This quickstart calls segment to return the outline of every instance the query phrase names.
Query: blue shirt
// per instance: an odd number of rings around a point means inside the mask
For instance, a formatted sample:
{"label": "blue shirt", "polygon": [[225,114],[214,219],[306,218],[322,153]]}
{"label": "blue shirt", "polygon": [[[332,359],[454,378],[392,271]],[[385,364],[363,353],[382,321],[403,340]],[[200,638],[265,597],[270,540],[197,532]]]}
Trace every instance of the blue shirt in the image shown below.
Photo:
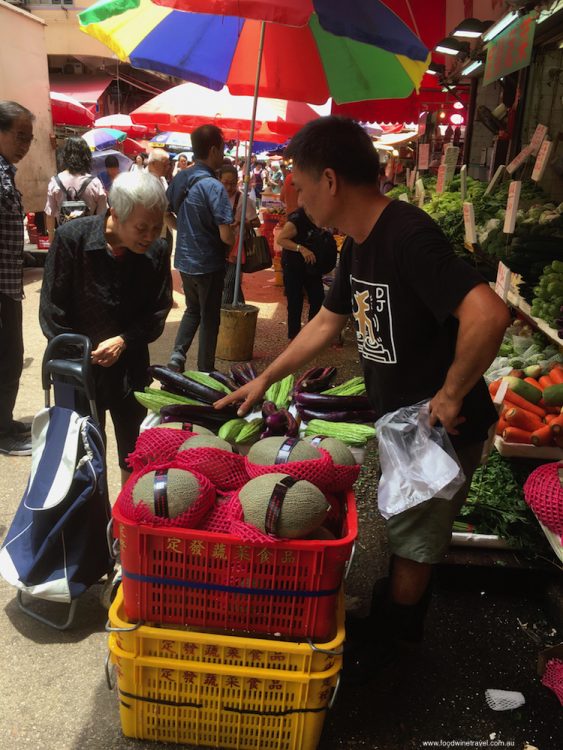
{"label": "blue shirt", "polygon": [[199,275],[211,273],[224,269],[227,247],[220,238],[219,225],[231,224],[234,220],[232,209],[226,190],[208,166],[197,161],[194,166],[178,173],[168,188],[167,194],[171,211],[177,215],[177,236],[174,267],[183,273],[191,275]]}

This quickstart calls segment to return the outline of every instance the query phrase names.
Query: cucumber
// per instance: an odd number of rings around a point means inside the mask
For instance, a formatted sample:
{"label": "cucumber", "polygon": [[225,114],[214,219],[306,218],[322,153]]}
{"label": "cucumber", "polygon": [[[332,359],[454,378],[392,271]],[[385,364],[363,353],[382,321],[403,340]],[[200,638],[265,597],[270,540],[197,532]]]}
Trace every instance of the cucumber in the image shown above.
{"label": "cucumber", "polygon": [[544,403],[548,406],[563,406],[563,384],[555,384],[544,389],[543,395],[543,399]]}
{"label": "cucumber", "polygon": [[508,382],[508,387],[514,392],[526,400],[534,404],[538,404],[542,397],[542,393],[539,389],[524,381],[516,377],[506,376],[502,380]]}

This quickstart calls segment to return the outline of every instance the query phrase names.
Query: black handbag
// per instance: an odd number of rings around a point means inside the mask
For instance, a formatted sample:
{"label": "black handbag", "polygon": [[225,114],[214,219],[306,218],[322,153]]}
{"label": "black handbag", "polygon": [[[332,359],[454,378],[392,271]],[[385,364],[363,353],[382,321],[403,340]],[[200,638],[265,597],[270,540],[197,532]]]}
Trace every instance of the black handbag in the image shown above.
{"label": "black handbag", "polygon": [[249,229],[245,234],[244,250],[245,252],[244,262],[241,268],[244,273],[254,273],[271,267],[272,261],[269,244],[265,237],[256,235],[253,229]]}

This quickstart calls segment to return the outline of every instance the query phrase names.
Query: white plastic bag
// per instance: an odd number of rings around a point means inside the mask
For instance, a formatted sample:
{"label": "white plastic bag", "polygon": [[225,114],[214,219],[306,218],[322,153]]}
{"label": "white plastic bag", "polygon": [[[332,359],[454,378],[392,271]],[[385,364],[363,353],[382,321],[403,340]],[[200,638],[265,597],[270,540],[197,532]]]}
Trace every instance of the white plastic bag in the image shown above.
{"label": "white plastic bag", "polygon": [[378,489],[378,504],[380,512],[386,519],[434,497],[451,499],[464,482],[465,477],[444,426],[429,427],[429,400],[412,405],[382,416],[375,424],[379,445],[379,458],[382,474]]}

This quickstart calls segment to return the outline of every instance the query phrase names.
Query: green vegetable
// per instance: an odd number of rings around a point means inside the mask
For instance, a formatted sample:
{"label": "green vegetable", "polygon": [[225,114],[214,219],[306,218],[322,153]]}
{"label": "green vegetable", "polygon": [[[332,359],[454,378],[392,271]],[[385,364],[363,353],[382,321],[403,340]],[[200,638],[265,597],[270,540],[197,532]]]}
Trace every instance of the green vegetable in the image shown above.
{"label": "green vegetable", "polygon": [[183,373],[184,377],[188,378],[195,382],[208,387],[212,389],[221,391],[226,394],[230,394],[231,390],[221,382],[200,371],[192,371],[188,370]]}
{"label": "green vegetable", "polygon": [[341,384],[320,392],[324,395],[337,396],[356,396],[365,395],[366,391],[364,379],[361,375],[348,380]]}
{"label": "green vegetable", "polygon": [[368,440],[373,439],[376,434],[375,428],[363,424],[340,422],[330,422],[325,420],[313,419],[308,422],[305,432],[306,436],[322,435],[339,439],[348,445],[357,446],[364,446]]}
{"label": "green vegetable", "polygon": [[267,389],[264,395],[264,400],[273,402],[277,408],[288,408],[294,384],[294,376],[290,374],[281,380],[274,383]]}
{"label": "green vegetable", "polygon": [[217,434],[219,437],[230,442],[234,442],[242,429],[248,422],[242,418],[234,418],[224,423],[220,428]]}
{"label": "green vegetable", "polygon": [[264,428],[264,420],[260,417],[258,417],[246,422],[246,423],[239,432],[235,439],[236,444],[241,444],[255,442],[259,439],[260,434]]}
{"label": "green vegetable", "polygon": [[556,384],[548,387],[544,389],[543,394],[543,399],[544,403],[548,406],[563,406],[563,384]]}
{"label": "green vegetable", "polygon": [[162,407],[175,404],[200,405],[200,402],[190,398],[170,393],[164,390],[146,387],[143,392],[134,392],[135,398],[142,406],[155,413],[159,413]]}

